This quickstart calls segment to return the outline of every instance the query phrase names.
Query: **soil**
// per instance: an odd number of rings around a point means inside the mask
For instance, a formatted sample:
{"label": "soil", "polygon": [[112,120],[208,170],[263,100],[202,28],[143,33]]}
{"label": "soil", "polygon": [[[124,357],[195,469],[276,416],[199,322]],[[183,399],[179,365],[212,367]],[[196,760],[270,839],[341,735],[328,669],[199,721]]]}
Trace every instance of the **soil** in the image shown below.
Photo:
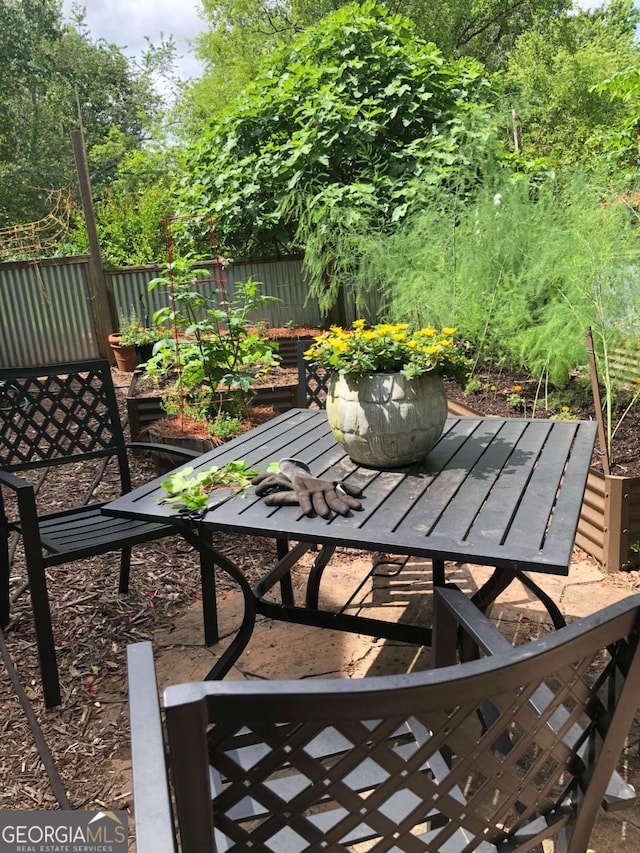
{"label": "soil", "polygon": [[303,339],[317,336],[321,334],[322,330],[314,327],[298,326],[286,327],[278,327],[268,328],[263,332],[264,336],[271,340],[291,338],[296,339]]}
{"label": "soil", "polygon": [[[129,734],[126,681],[126,644],[152,638],[160,627],[171,628],[177,618],[200,598],[199,574],[192,550],[179,536],[148,544],[134,553],[129,595],[117,595],[119,555],[108,555],[59,567],[47,574],[60,671],[63,705],[47,712],[42,701],[33,624],[28,593],[19,597],[12,607],[10,625],[6,632],[7,647],[65,788],[71,809],[131,809],[132,799],[129,764]],[[0,755],[3,783],[0,789],[0,809],[54,809],[59,807],[22,708],[6,674],[0,679],[0,706],[3,748]],[[488,414],[529,414],[535,390],[515,375],[504,374],[487,376],[487,388],[465,395],[453,386],[448,392],[470,407]],[[270,542],[259,537],[217,534],[215,544],[241,567],[251,584],[255,582],[276,553]],[[82,487],[80,472],[74,471],[66,477],[51,478],[39,495],[48,508],[65,506],[69,495],[76,496]],[[621,430],[615,451],[618,459],[636,457],[638,420],[629,417],[633,430]],[[135,487],[156,476],[149,459],[133,456],[130,463]],[[603,577],[603,583],[636,591],[640,585],[640,572],[621,572]],[[125,396],[132,376],[113,371],[124,420]],[[117,478],[107,476],[100,482],[100,499],[118,495]],[[13,566],[16,588],[25,577],[24,561],[18,549]],[[507,397],[519,392],[526,401],[526,412],[514,411]],[[218,576],[220,596],[229,588],[223,575]],[[550,411],[535,410],[536,416],[548,416]],[[580,410],[579,417],[593,416],[588,410]],[[523,393],[512,390],[521,384]]]}
{"label": "soil", "polygon": [[[474,380],[467,390],[463,391],[453,382],[445,382],[448,397],[485,416],[524,417],[596,420],[596,411],[591,392],[583,377],[574,377],[566,388],[558,389],[541,387],[539,382],[521,373],[493,368],[485,368],[474,373]],[[615,432],[610,463],[611,473],[620,476],[640,476],[639,438],[640,434],[640,400],[635,405],[622,419]],[[592,467],[602,471],[602,449],[597,439],[592,460]],[[614,427],[624,410],[625,404],[619,403],[619,412],[613,419]]]}

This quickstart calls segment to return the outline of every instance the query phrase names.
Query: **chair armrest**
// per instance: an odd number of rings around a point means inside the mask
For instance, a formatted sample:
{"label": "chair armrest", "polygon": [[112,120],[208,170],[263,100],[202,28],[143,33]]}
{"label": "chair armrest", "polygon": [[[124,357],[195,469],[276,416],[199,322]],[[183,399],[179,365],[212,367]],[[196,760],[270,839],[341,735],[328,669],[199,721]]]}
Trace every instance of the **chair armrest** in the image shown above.
{"label": "chair armrest", "polygon": [[156,452],[178,456],[182,456],[185,460],[194,459],[202,455],[202,453],[191,448],[181,447],[173,445],[148,442],[127,442],[127,447],[134,450],[139,450],[151,452]]}
{"label": "chair armrest", "polygon": [[171,808],[164,743],[152,647],[151,642],[142,642],[127,646],[127,660],[129,711],[131,727],[131,746],[134,801],[134,815],[136,831],[136,848],[139,853],[176,853],[175,833]]}
{"label": "chair armrest", "polygon": [[[23,538],[27,563],[33,559],[38,559],[41,554],[41,544],[39,522],[36,501],[36,490],[32,483],[11,473],[0,470],[0,485],[6,486],[14,491],[16,495],[19,518],[19,525],[17,520],[8,523],[7,530],[20,529]],[[4,505],[0,499],[0,507],[4,515]]]}
{"label": "chair armrest", "polygon": [[33,491],[33,485],[26,480],[8,472],[0,470],[0,485],[5,485],[18,493],[21,490],[29,490]]}
{"label": "chair armrest", "polygon": [[[459,627],[481,649],[488,655],[497,655],[512,651],[512,646],[470,599],[454,586],[434,588],[434,625],[433,654],[435,666],[443,666],[455,663],[455,653],[457,645]],[[628,807],[638,798],[634,788],[623,780],[618,772],[614,771],[602,800],[602,807],[608,811]],[[536,713],[543,714],[553,698],[553,694],[546,685],[541,684],[530,697],[529,703]],[[558,731],[565,722],[569,713],[559,707],[548,720],[548,724]],[[574,723],[566,733],[565,741],[570,746],[578,742],[583,734],[581,727]],[[487,702],[483,708],[486,724],[490,725],[495,718],[495,711]],[[500,749],[508,751],[509,746],[505,738],[500,738]],[[579,754],[588,748],[587,744],[578,750]]]}
{"label": "chair armrest", "polygon": [[[443,626],[448,641],[450,632],[455,624],[456,635],[459,626],[485,653],[493,655],[506,652],[512,649],[511,644],[495,627],[490,621],[466,595],[453,585],[448,585],[444,587],[435,587],[434,592],[434,606],[436,631],[438,616],[442,619],[447,619],[447,614],[454,619]],[[446,608],[445,614],[441,609]],[[434,640],[434,647],[437,640]]]}

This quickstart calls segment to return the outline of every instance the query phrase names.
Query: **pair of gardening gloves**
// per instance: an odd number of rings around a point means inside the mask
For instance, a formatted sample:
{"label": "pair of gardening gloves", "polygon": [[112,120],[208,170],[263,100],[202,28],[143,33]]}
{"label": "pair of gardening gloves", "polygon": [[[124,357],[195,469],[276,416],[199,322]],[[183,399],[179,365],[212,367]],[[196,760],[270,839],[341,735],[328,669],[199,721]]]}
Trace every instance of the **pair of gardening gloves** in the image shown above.
{"label": "pair of gardening gloves", "polygon": [[311,475],[307,464],[295,459],[284,459],[279,461],[279,473],[260,474],[252,480],[256,495],[264,498],[264,503],[269,506],[284,506],[299,505],[303,513],[308,516],[316,514],[324,518],[329,518],[332,512],[342,516],[348,516],[351,510],[361,509],[362,505],[357,498],[361,496],[363,490],[352,485],[338,481],[323,480]]}

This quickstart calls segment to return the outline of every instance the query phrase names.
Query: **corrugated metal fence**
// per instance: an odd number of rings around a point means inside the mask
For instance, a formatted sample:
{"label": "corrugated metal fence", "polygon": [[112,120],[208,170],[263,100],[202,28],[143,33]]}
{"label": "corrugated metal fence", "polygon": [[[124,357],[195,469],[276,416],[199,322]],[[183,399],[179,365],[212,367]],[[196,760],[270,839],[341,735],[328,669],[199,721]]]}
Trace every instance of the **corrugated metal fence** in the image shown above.
{"label": "corrugated metal fence", "polygon": [[[88,285],[88,257],[80,257],[0,264],[0,367],[24,366],[89,359],[98,356],[98,346],[90,308],[90,295]],[[245,281],[250,277],[261,283],[261,292],[279,299],[261,309],[255,321],[263,320],[274,328],[288,324],[318,326],[322,320],[317,303],[308,298],[300,259],[286,259],[280,261],[234,262],[223,273],[228,299],[233,297],[235,283]],[[127,315],[134,311],[143,320],[168,303],[168,290],[160,285],[150,294],[146,288],[149,281],[161,274],[158,266],[109,269],[105,273],[113,292],[117,311]],[[211,277],[217,279],[217,272],[212,268]],[[202,284],[208,288],[216,285]]]}

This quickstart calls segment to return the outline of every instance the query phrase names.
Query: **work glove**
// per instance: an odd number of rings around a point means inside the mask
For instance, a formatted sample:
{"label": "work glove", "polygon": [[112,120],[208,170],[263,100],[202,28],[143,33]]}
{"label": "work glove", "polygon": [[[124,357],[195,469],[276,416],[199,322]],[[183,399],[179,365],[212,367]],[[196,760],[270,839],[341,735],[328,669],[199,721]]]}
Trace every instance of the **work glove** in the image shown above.
{"label": "work glove", "polygon": [[272,492],[285,491],[293,491],[293,485],[290,479],[281,473],[265,473],[255,477],[250,481],[255,487],[255,494],[260,497],[267,495]]}
{"label": "work glove", "polygon": [[260,496],[265,495],[264,502],[270,506],[282,506],[299,505],[303,513],[308,516],[316,513],[323,518],[329,518],[332,511],[343,516],[349,515],[350,511],[363,508],[360,502],[357,498],[363,493],[360,488],[338,481],[322,480],[311,475],[306,464],[294,459],[284,459],[279,462],[280,474],[259,475],[252,481],[256,488],[256,494]]}

